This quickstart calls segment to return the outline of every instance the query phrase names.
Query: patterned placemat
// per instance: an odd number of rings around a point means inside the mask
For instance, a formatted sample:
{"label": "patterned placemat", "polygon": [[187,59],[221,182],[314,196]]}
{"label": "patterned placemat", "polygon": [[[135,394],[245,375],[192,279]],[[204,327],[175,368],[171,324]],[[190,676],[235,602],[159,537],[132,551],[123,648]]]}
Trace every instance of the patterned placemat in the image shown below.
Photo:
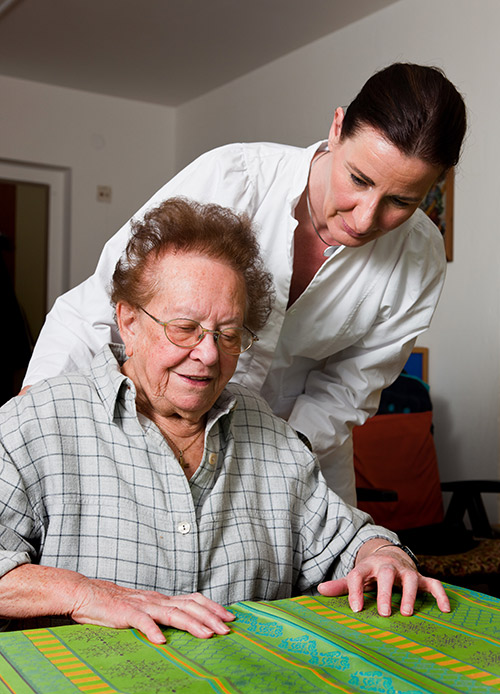
{"label": "patterned placemat", "polygon": [[382,692],[386,694],[428,692],[435,694],[463,692],[468,694],[500,692],[500,600],[452,586],[446,586],[453,607],[450,614],[441,614],[430,596],[419,596],[414,617],[401,617],[398,612],[398,597],[394,599],[394,615],[389,619],[378,616],[373,594],[366,595],[366,607],[361,613],[352,614],[346,598],[302,597],[266,603],[249,602],[237,603],[229,608],[238,616],[229,635],[202,640],[172,629],[166,629],[167,645],[153,646],[136,629],[116,630],[87,625],[78,625],[0,633],[0,694],[66,694],[80,692],[91,694],[242,693],[317,694],[323,692]]}

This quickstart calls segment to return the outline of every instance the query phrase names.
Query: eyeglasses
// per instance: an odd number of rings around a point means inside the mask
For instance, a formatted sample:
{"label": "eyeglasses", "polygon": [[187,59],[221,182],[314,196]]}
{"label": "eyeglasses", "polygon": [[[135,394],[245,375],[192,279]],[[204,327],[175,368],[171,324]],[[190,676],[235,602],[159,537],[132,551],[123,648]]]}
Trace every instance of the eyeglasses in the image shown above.
{"label": "eyeglasses", "polygon": [[204,339],[205,335],[209,333],[213,335],[215,343],[225,353],[231,355],[238,355],[248,350],[259,338],[251,331],[245,327],[229,327],[222,331],[206,329],[197,322],[191,319],[182,318],[178,318],[165,322],[159,320],[143,308],[139,307],[143,312],[158,324],[164,327],[165,335],[170,342],[175,345],[184,348],[194,348]]}

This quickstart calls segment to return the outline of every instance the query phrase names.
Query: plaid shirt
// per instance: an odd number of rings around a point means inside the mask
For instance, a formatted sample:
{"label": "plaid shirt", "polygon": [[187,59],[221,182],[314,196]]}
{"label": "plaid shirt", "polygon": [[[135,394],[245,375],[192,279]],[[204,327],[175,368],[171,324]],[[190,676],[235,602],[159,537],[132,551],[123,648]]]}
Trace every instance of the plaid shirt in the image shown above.
{"label": "plaid shirt", "polygon": [[392,533],[369,523],[369,516],[344,504],[325,484],[315,459],[287,424],[273,415],[265,403],[240,386],[230,384],[208,414],[203,460],[189,482],[162,434],[151,421],[136,415],[134,384],[119,371],[125,355],[119,346],[107,346],[95,357],[90,373],[60,376],[34,386],[25,396],[15,398],[0,409],[0,576],[26,561],[77,571],[87,576],[111,581],[125,586],[177,594],[199,591],[222,604],[251,599],[278,599],[312,591],[324,578],[344,576],[352,567],[360,544],[374,536],[396,540]]}

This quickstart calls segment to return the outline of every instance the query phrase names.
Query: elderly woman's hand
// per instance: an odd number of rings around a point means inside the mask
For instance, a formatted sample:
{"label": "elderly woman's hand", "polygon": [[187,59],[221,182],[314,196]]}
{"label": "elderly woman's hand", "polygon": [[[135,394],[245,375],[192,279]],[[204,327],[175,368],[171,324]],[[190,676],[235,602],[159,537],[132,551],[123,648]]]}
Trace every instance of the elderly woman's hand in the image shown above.
{"label": "elderly woman's hand", "polygon": [[153,644],[165,643],[166,639],[158,625],[168,626],[186,631],[199,638],[209,638],[215,634],[227,634],[230,630],[225,623],[234,620],[234,615],[218,604],[199,593],[174,596],[168,596],[158,592],[126,588],[107,581],[84,579],[77,592],[77,600],[70,614],[77,623],[89,623],[118,628],[134,627],[141,631]]}
{"label": "elderly woman's hand", "polygon": [[188,632],[199,638],[208,638],[216,634],[227,634],[230,630],[226,624],[234,619],[234,615],[218,604],[198,593],[186,595],[169,596],[153,591],[131,589],[104,580],[90,579],[75,571],[27,563],[21,565],[5,574],[0,578],[0,617],[27,619],[34,617],[58,615],[69,615],[75,622],[119,628],[134,627],[141,631],[152,643],[159,644],[167,641],[159,625],[174,627]]}
{"label": "elderly woman's hand", "polygon": [[419,573],[415,564],[405,552],[395,545],[390,544],[380,538],[376,538],[365,543],[358,552],[354,569],[344,578],[325,582],[318,586],[318,591],[324,596],[336,596],[348,594],[350,607],[355,613],[363,609],[363,592],[377,586],[377,609],[380,616],[390,616],[393,586],[401,586],[402,594],[400,611],[402,615],[408,616],[412,614],[418,590],[432,593],[441,612],[450,612],[449,600],[441,583],[434,579],[424,577]]}

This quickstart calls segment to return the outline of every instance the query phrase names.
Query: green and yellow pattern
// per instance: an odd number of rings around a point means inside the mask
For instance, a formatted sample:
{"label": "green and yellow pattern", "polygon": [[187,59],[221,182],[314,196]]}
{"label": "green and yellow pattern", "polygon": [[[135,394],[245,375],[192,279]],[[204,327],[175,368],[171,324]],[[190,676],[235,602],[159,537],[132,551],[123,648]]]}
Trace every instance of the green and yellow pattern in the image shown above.
{"label": "green and yellow pattern", "polygon": [[374,594],[367,594],[365,608],[360,614],[352,614],[346,598],[300,597],[272,602],[243,602],[229,607],[238,616],[229,635],[202,640],[172,629],[166,629],[167,643],[163,646],[154,646],[134,629],[119,630],[79,625],[3,633],[0,637],[0,693],[31,694],[163,694],[171,692],[177,694],[262,694],[374,693],[491,694],[500,692],[500,600],[467,590],[446,586],[452,605],[451,614],[441,614],[431,596],[419,596],[414,617],[402,617],[398,612],[398,596],[394,597],[394,614],[389,620],[377,614]]}

